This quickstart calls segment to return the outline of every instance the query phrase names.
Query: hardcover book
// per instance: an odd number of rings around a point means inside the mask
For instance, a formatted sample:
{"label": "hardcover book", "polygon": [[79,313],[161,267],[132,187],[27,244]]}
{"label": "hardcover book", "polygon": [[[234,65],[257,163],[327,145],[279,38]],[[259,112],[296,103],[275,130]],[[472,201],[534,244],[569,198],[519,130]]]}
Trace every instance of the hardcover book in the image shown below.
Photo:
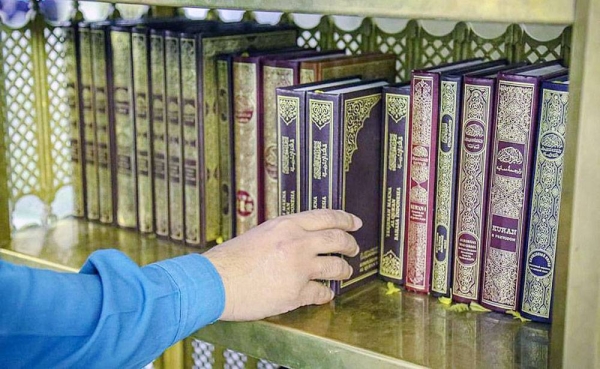
{"label": "hardcover book", "polygon": [[114,139],[114,129],[112,95],[109,91],[112,91],[112,66],[110,62],[111,55],[108,22],[99,22],[91,25],[92,63],[92,70],[94,81],[93,95],[94,105],[94,116],[96,124],[97,157],[98,177],[98,187],[100,222],[108,224],[113,224],[115,220],[115,196]]}
{"label": "hardcover book", "polygon": [[498,87],[496,97],[496,129],[493,144],[492,168],[489,196],[482,276],[481,304],[487,308],[498,311],[517,310],[520,299],[520,286],[522,259],[530,194],[531,170],[533,141],[537,127],[539,94],[540,85],[543,80],[565,75],[567,70],[557,61],[530,66],[500,74],[498,78]]}
{"label": "hardcover book", "polygon": [[396,74],[395,69],[396,56],[392,54],[369,53],[367,54],[336,56],[322,60],[305,61],[301,63],[300,78],[300,83],[307,83],[329,79],[359,75],[365,80],[381,78],[385,79],[389,82],[394,83]]}
{"label": "hardcover book", "polygon": [[277,112],[277,120],[278,156],[279,160],[278,167],[278,215],[286,215],[300,212],[308,209],[307,184],[308,173],[307,166],[307,158],[308,154],[306,146],[307,141],[306,108],[306,94],[311,91],[332,89],[361,81],[357,76],[307,84],[276,88]]}
{"label": "hardcover book", "polygon": [[80,70],[78,60],[79,51],[78,28],[76,24],[69,23],[61,26],[64,37],[64,45],[67,97],[69,109],[69,124],[71,132],[70,140],[72,168],[73,172],[72,182],[73,190],[73,215],[82,218],[86,216],[85,195],[85,172],[84,157],[82,148],[84,141],[83,133],[84,133],[83,119],[81,115],[80,102]]}
{"label": "hardcover book", "polygon": [[408,150],[408,167],[407,172],[408,182],[406,208],[404,271],[405,275],[405,285],[408,290],[425,293],[429,293],[431,286],[431,274],[434,228],[434,218],[435,184],[437,164],[437,146],[440,92],[440,77],[442,73],[450,73],[454,71],[482,64],[482,60],[474,59],[412,72],[411,83],[411,109]]}
{"label": "hardcover book", "polygon": [[82,127],[84,131],[84,140],[83,144],[84,150],[85,178],[86,218],[89,220],[100,220],[99,192],[97,156],[96,126],[94,112],[93,86],[92,53],[92,49],[90,27],[89,23],[81,23],[79,29],[79,59],[80,63],[81,83],[80,96],[82,116]]}
{"label": "hardcover book", "polygon": [[127,228],[136,228],[138,224],[137,213],[137,197],[135,131],[133,92],[132,65],[131,53],[132,49],[130,28],[122,26],[111,26],[110,32],[112,56],[113,80],[114,118],[115,130],[117,175],[116,184],[116,221],[119,226]]}
{"label": "hardcover book", "polygon": [[[295,45],[297,32],[296,28],[285,26],[268,26],[243,23],[217,24],[209,29],[196,30],[194,36],[196,59],[194,68],[197,94],[194,101],[199,124],[195,127],[197,131],[194,137],[188,136],[184,138],[190,143],[196,140],[199,148],[196,152],[196,165],[188,160],[188,173],[194,172],[190,168],[197,166],[199,190],[203,192],[197,195],[198,205],[186,203],[186,216],[188,211],[199,211],[200,227],[204,228],[199,232],[200,238],[199,245],[215,242],[221,235],[220,170],[219,129],[219,119],[217,109],[218,99],[216,59],[219,54],[230,53],[247,49],[283,48]],[[192,106],[189,98],[184,101],[189,112]],[[188,33],[195,32],[191,29],[187,29]],[[189,135],[192,130],[185,130]],[[186,195],[186,199],[194,200]],[[186,79],[186,86],[190,86]]]}
{"label": "hardcover book", "polygon": [[135,126],[136,135],[135,139],[136,157],[138,204],[138,219],[140,233],[153,233],[155,229],[153,191],[153,167],[151,154],[152,150],[152,136],[150,102],[151,86],[149,56],[150,49],[149,44],[149,30],[145,28],[133,28],[132,33],[132,40],[133,86]]}
{"label": "hardcover book", "polygon": [[[270,218],[276,217],[277,213],[277,129],[275,122],[275,88],[279,86],[289,86],[295,82],[294,73],[286,69],[269,68],[265,69],[263,64],[267,60],[278,60],[309,55],[314,55],[317,51],[306,49],[296,49],[291,51],[283,50],[274,50],[265,54],[236,56],[233,62],[234,88],[236,92],[243,92],[243,99],[249,98],[250,104],[240,103],[236,96],[234,107],[234,139],[240,160],[236,160],[236,189],[247,193],[256,200],[256,216],[238,217],[237,232],[240,234]],[[251,131],[256,133],[256,140],[243,139],[244,131]],[[254,157],[247,155],[254,151],[258,152]],[[252,114],[251,118],[245,123],[247,114]],[[259,164],[249,166],[250,161]],[[254,195],[254,184],[258,184]]]}
{"label": "hardcover book", "polygon": [[152,156],[153,164],[152,169],[154,190],[153,195],[155,222],[155,230],[157,235],[163,237],[169,237],[169,180],[168,175],[167,124],[166,104],[165,55],[165,44],[164,33],[159,30],[152,29],[150,32],[150,63],[152,106],[151,104],[152,150]]}
{"label": "hardcover book", "polygon": [[520,307],[523,316],[535,321],[550,322],[552,313],[552,301],[554,281],[555,259],[557,244],[560,204],[562,189],[563,165],[565,145],[565,134],[568,115],[568,89],[569,83],[567,77],[560,80],[543,82],[540,90],[539,123],[532,172],[533,177],[528,227],[528,232],[524,255],[523,282],[523,291]]}
{"label": "hardcover book", "polygon": [[376,276],[379,262],[379,212],[381,181],[381,125],[382,101],[381,88],[388,83],[384,81],[374,81],[351,87],[345,87],[324,92],[313,92],[308,94],[308,124],[309,180],[308,184],[309,210],[325,208],[345,210],[358,216],[363,222],[363,227],[353,234],[360,248],[359,254],[354,257],[343,257],[354,268],[351,277],[345,281],[331,281],[330,286],[335,293],[339,294],[358,286]]}
{"label": "hardcover book", "polygon": [[383,103],[384,111],[383,122],[384,126],[382,140],[383,149],[382,186],[380,245],[380,258],[379,275],[385,280],[400,284],[404,283],[403,263],[405,230],[405,222],[407,178],[407,152],[406,145],[408,140],[410,109],[410,82],[396,85],[383,87]]}
{"label": "hardcover book", "polygon": [[232,55],[221,55],[217,57],[216,64],[218,94],[217,107],[219,122],[220,177],[221,185],[221,236],[224,241],[233,238],[236,233],[235,225],[236,225],[234,209],[236,208],[235,187],[235,156],[233,150],[234,146],[233,123],[233,80]]}
{"label": "hardcover book", "polygon": [[[220,148],[221,197],[221,224],[221,237],[225,240],[232,238],[236,233],[235,227],[236,225],[235,215],[233,211],[236,207],[235,188],[235,155],[233,151],[234,144],[233,109],[233,58],[241,53],[218,55],[217,62],[218,104]],[[287,61],[275,59],[271,60],[267,59],[264,63],[269,66],[276,67],[275,63]],[[255,55],[267,53],[267,51],[259,51],[254,50],[246,52],[250,55]],[[286,74],[278,66],[278,71],[273,75]],[[279,79],[275,79],[280,83],[287,80],[283,78]],[[294,79],[294,83],[297,83],[297,79]]]}
{"label": "hardcover book", "polygon": [[183,134],[181,120],[181,79],[180,56],[180,42],[178,32],[165,31],[165,52],[166,86],[165,93],[166,99],[167,133],[168,167],[169,211],[169,235],[171,239],[178,241],[184,241],[184,190],[182,177],[183,169],[183,150],[182,146]]}
{"label": "hardcover book", "polygon": [[441,72],[439,91],[439,105],[437,155],[437,161],[435,191],[434,232],[433,243],[431,293],[435,296],[451,297],[451,291],[453,244],[455,225],[456,197],[456,178],[458,163],[458,153],[459,125],[461,114],[463,88],[462,84],[463,74],[469,71],[493,68],[507,65],[507,60],[499,60],[475,65],[445,73]]}
{"label": "hardcover book", "polygon": [[265,219],[272,219],[278,215],[278,161],[277,138],[277,102],[275,93],[276,88],[299,84],[300,78],[300,66],[302,61],[318,60],[330,57],[334,55],[343,55],[343,51],[332,51],[320,52],[304,49],[302,52],[287,52],[280,55],[266,56],[262,61],[262,84],[263,88],[262,95],[263,123],[263,162],[262,162],[264,182]]}
{"label": "hardcover book", "polygon": [[503,70],[523,65],[501,66],[466,74],[463,82],[462,115],[460,122],[460,137],[458,145],[459,163],[457,177],[456,216],[454,238],[451,240],[454,254],[453,263],[453,284],[452,297],[454,301],[463,303],[478,302],[480,296],[481,262],[486,220],[485,215],[487,207],[487,197],[489,178],[489,171],[490,148],[495,125],[495,105],[496,81],[497,73]]}

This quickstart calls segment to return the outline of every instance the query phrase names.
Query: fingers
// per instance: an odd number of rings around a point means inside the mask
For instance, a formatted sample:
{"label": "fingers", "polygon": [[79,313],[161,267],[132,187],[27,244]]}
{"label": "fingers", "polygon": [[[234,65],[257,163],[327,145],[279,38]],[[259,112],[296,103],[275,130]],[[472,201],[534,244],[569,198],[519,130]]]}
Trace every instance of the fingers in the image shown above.
{"label": "fingers", "polygon": [[311,239],[309,242],[312,250],[315,254],[337,253],[352,257],[356,256],[360,250],[355,238],[345,231],[338,229],[329,229],[327,230],[313,232]]}
{"label": "fingers", "polygon": [[293,219],[296,223],[306,230],[311,231],[330,229],[341,229],[347,231],[357,231],[362,225],[362,221],[357,217],[351,214],[341,210],[319,209],[320,210],[315,210],[303,212],[289,216],[289,219]]}
{"label": "fingers", "polygon": [[313,281],[309,281],[301,292],[300,296],[300,300],[301,306],[307,305],[318,304],[324,304],[330,301],[334,298],[334,294],[332,290],[328,287],[321,283]]}
{"label": "fingers", "polygon": [[348,262],[339,257],[333,256],[320,256],[315,258],[311,265],[311,269],[309,272],[309,278],[312,280],[343,280],[348,279],[352,275],[353,269],[348,263]]}

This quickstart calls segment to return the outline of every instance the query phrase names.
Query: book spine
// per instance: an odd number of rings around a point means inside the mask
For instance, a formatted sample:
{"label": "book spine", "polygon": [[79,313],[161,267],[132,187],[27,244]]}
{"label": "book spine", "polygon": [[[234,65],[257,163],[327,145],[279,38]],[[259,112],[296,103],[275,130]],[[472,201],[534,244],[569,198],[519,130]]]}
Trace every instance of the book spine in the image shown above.
{"label": "book spine", "polygon": [[181,82],[179,37],[175,36],[165,35],[165,42],[166,87],[167,117],[168,159],[169,201],[169,234],[172,239],[178,241],[184,241],[184,202],[182,174],[183,170],[182,159],[183,154],[182,145],[183,134],[181,120]]}
{"label": "book spine", "polygon": [[169,198],[167,132],[166,95],[165,76],[165,63],[164,36],[161,34],[151,34],[151,66],[152,112],[151,116],[152,124],[153,176],[154,190],[155,226],[157,236],[169,237]]}
{"label": "book spine", "polygon": [[481,305],[497,311],[516,310],[520,299],[520,283],[526,216],[528,208],[533,139],[537,123],[537,107],[538,83],[535,79],[500,75],[496,99],[496,130],[493,145],[491,180],[487,216],[486,237],[484,251]]}
{"label": "book spine", "polygon": [[78,35],[76,26],[62,28],[64,37],[64,41],[65,63],[67,94],[69,110],[69,124],[71,131],[70,143],[71,147],[71,158],[73,174],[72,176],[73,194],[73,215],[80,218],[85,217],[86,213],[85,200],[85,175],[84,158],[82,148],[84,131],[81,117],[79,93],[80,85],[80,73],[78,59],[78,54],[79,44],[77,39]]}
{"label": "book spine", "polygon": [[399,284],[403,284],[403,264],[405,229],[407,173],[407,152],[406,145],[408,137],[410,110],[410,93],[397,93],[388,90],[384,94],[384,122],[383,145],[383,164],[382,203],[381,210],[380,261],[379,273],[384,279]]}
{"label": "book spine", "polygon": [[302,84],[311,83],[319,81],[317,70],[317,66],[315,65],[306,65],[302,64],[300,70],[300,84]]}
{"label": "book spine", "polygon": [[304,100],[304,93],[298,92],[277,90],[277,112],[278,124],[277,128],[278,144],[278,156],[279,160],[278,171],[278,190],[279,196],[278,209],[278,215],[286,215],[301,212],[301,199],[304,194],[301,188],[301,163],[303,142],[300,128],[302,124],[301,117],[301,100]]}
{"label": "book spine", "polygon": [[435,296],[451,297],[451,284],[454,234],[456,202],[456,183],[459,129],[462,88],[462,77],[444,76],[440,82],[440,106],[438,132],[437,167],[435,194],[434,236],[431,292]]}
{"label": "book spine", "polygon": [[262,199],[260,192],[260,127],[258,127],[258,64],[251,62],[234,61],[233,65],[234,75],[234,137],[236,158],[235,163],[235,171],[237,206],[237,235],[242,234],[260,223],[262,219],[261,209]]}
{"label": "book spine", "polygon": [[233,137],[233,99],[232,101],[233,87],[232,76],[233,74],[231,61],[229,57],[224,57],[217,60],[217,74],[218,98],[220,154],[221,194],[221,237],[225,240],[232,239],[235,235],[235,223],[233,211],[235,208],[234,156],[233,149],[234,144]]}
{"label": "book spine", "polygon": [[270,219],[274,218],[279,214],[278,207],[279,200],[278,191],[278,146],[277,129],[278,125],[276,88],[293,85],[296,79],[294,68],[285,67],[263,66],[263,90],[262,94],[263,102],[263,155],[264,159],[263,163],[264,189],[265,213],[265,218]]}
{"label": "book spine", "polygon": [[107,92],[111,88],[108,64],[108,58],[110,54],[107,43],[106,33],[105,29],[91,29],[92,59],[92,68],[94,80],[94,87],[93,94],[96,128],[98,179],[98,185],[100,220],[102,223],[111,224],[114,222],[114,171],[113,148],[112,141],[113,137],[111,119],[112,119],[111,106]]}
{"label": "book spine", "polygon": [[562,190],[563,167],[568,105],[568,92],[566,84],[543,83],[541,91],[539,122],[539,130],[537,134],[535,158],[533,166],[533,178],[529,224],[523,272],[523,292],[520,305],[520,309],[524,316],[535,321],[550,322],[552,313],[552,301],[554,281],[555,259],[557,244],[561,194]]}
{"label": "book spine", "polygon": [[494,113],[495,79],[476,79],[469,77],[465,77],[459,148],[460,154],[457,183],[457,195],[456,226],[453,242],[454,246],[454,265],[452,299],[462,303],[478,302],[480,295],[480,290],[482,251],[485,237],[486,214],[489,177],[489,163],[492,135],[494,128]]}
{"label": "book spine", "polygon": [[[339,147],[339,141],[335,138],[340,134],[339,109],[339,103],[335,100],[314,94],[309,94],[307,98],[308,110],[308,159],[309,173],[308,184],[309,210],[322,209],[341,209],[341,205],[338,200],[338,187],[339,179],[337,158],[340,158],[341,151]],[[335,294],[339,294],[341,285],[340,281],[326,281]]]}
{"label": "book spine", "polygon": [[184,226],[186,243],[193,246],[200,246],[205,245],[203,227],[206,223],[204,211],[205,207],[203,195],[204,182],[202,176],[204,169],[202,153],[204,149],[203,139],[204,135],[202,124],[199,120],[198,103],[198,87],[197,56],[197,41],[193,38],[181,37],[180,42],[182,105],[183,149],[185,222]]}
{"label": "book spine", "polygon": [[408,187],[406,211],[405,284],[407,289],[417,292],[428,293],[430,289],[431,279],[431,263],[433,244],[433,235],[436,156],[438,111],[439,107],[439,75],[426,73],[413,73],[411,84],[411,117],[409,134],[408,157],[408,173],[409,183]]}
{"label": "book spine", "polygon": [[[203,152],[206,170],[205,187],[206,211],[206,242],[212,242],[221,236],[221,216],[220,179],[219,166],[220,162],[219,153],[219,119],[216,113],[218,97],[216,63],[216,59],[219,54],[238,52],[244,49],[262,49],[295,46],[297,42],[297,33],[294,29],[271,32],[255,33],[202,38],[200,47],[201,53],[199,63],[202,73],[202,82],[200,95],[201,101],[198,108],[202,111],[201,118],[204,129],[204,141],[205,147]],[[241,203],[250,206],[243,198]],[[246,136],[243,140],[250,140]]]}
{"label": "book spine", "polygon": [[133,87],[131,55],[131,32],[112,29],[110,33],[111,41],[113,76],[113,90],[116,146],[117,172],[116,186],[117,206],[116,212],[118,225],[127,228],[137,228],[137,194],[135,153],[136,155],[135,140],[135,126],[133,110]]}
{"label": "book spine", "polygon": [[84,154],[86,185],[85,189],[86,205],[86,217],[90,220],[99,220],[100,216],[99,201],[99,191],[97,157],[96,125],[94,117],[93,81],[92,58],[91,36],[89,28],[81,28],[79,33],[80,43],[80,52],[79,57],[81,69],[81,104],[84,132]]}
{"label": "book spine", "polygon": [[132,32],[132,54],[134,83],[136,148],[138,204],[139,230],[143,233],[152,233],[155,231],[152,171],[153,167],[151,155],[152,149],[151,145],[152,141],[151,114],[149,103],[151,84],[149,69],[149,49],[148,34],[145,32]]}

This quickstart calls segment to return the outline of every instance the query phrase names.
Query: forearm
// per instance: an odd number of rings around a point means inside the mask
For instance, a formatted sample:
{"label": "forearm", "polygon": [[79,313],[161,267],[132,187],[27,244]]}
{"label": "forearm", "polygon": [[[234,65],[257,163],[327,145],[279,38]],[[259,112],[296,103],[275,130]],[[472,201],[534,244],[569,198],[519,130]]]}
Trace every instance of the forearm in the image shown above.
{"label": "forearm", "polygon": [[113,250],[105,250],[92,255],[79,274],[66,274],[15,266],[8,264],[0,264],[0,366],[77,367],[140,367],[148,363],[168,347],[201,327],[218,319],[224,308],[224,294],[221,279],[210,262],[202,256],[195,254],[164,261],[140,268],[123,254]]}

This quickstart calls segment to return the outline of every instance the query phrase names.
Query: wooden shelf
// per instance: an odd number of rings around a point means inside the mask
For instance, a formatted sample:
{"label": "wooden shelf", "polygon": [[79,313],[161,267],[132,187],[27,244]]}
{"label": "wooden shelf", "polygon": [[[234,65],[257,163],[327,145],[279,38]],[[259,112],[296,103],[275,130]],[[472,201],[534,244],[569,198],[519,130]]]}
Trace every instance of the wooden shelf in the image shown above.
{"label": "wooden shelf", "polygon": [[[338,298],[328,305],[307,307],[262,321],[238,323],[218,322],[195,333],[196,338],[294,368],[314,367],[337,368],[389,368],[426,366],[434,368],[461,367],[526,368],[544,368],[548,366],[549,350],[549,325],[519,322],[507,316],[494,313],[455,312],[432,297],[406,292],[387,294],[386,284],[379,280]],[[0,245],[0,258],[17,263],[66,271],[76,271],[93,251],[109,247],[120,249],[141,265],[167,258],[198,251],[134,232],[67,218],[49,229],[33,228],[16,233],[12,240]]]}
{"label": "wooden shelf", "polygon": [[574,20],[574,0],[525,1],[517,0],[491,0],[487,1],[473,0],[450,0],[446,1],[428,0],[370,0],[366,2],[362,0],[338,0],[334,1],[312,0],[297,0],[293,1],[271,0],[129,0],[128,3],[158,6],[214,8],[221,9],[247,9],[265,11],[274,11],[321,14],[348,15],[380,17],[389,17],[409,19],[435,19],[465,21],[480,21],[517,23],[571,24]]}

